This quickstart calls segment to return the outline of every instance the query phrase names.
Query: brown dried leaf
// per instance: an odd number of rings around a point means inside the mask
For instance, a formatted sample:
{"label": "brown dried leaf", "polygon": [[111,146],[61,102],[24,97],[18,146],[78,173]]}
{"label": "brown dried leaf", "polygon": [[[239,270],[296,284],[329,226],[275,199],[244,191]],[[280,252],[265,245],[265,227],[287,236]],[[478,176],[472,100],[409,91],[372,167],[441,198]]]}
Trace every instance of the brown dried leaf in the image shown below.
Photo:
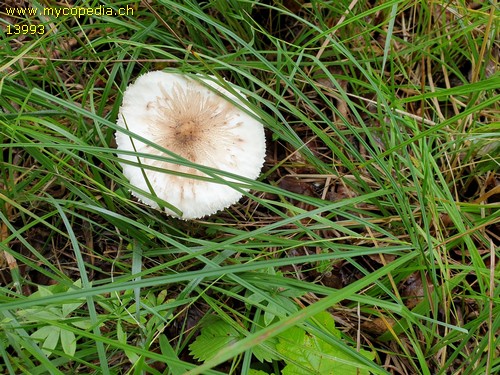
{"label": "brown dried leaf", "polygon": [[358,195],[356,193],[354,190],[350,189],[344,184],[340,183],[336,183],[336,184],[331,186],[331,188],[327,194],[326,195],[326,199],[330,201],[338,201],[343,199],[352,198]]}
{"label": "brown dried leaf", "polygon": [[312,188],[309,183],[302,182],[298,178],[291,176],[285,176],[279,183],[279,187],[283,189],[291,192],[308,196],[313,196],[314,192]]}
{"label": "brown dried leaf", "polygon": [[367,333],[373,336],[379,336],[383,334],[393,327],[395,322],[392,318],[385,318],[383,319],[378,317],[371,320],[364,321],[361,325],[362,330]]}
{"label": "brown dried leaf", "polygon": [[392,262],[396,259],[396,256],[391,254],[369,254],[368,257],[372,260],[379,264],[385,265]]}
{"label": "brown dried leaf", "polygon": [[414,308],[418,304],[423,300],[425,293],[424,291],[425,285],[422,279],[420,272],[414,272],[401,283],[399,287],[401,297],[402,297],[406,306],[410,309]]}

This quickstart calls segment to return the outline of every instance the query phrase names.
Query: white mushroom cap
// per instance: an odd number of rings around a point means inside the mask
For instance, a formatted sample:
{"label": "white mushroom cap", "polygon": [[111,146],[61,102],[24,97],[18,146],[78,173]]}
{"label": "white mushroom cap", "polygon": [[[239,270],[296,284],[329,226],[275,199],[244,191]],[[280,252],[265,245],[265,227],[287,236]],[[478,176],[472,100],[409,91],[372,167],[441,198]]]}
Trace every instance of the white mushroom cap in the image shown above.
{"label": "white mushroom cap", "polygon": [[[203,82],[215,89],[220,95],[195,79],[179,74],[154,71],[141,76],[125,90],[117,122],[118,125],[194,163],[228,172],[251,179],[257,179],[263,164],[265,153],[265,137],[262,123],[237,106],[232,101],[248,111],[248,105],[213,81],[200,78]],[[165,208],[167,214],[185,219],[193,219],[212,214],[238,201],[243,194],[226,184],[173,175],[169,171],[179,172],[197,176],[208,176],[197,169],[155,159],[140,157],[140,163],[147,166],[142,169],[138,166],[122,163],[124,176],[129,179],[130,184],[146,192],[150,192],[149,184],[157,197],[182,211],[182,215],[175,214],[172,210]],[[123,132],[116,131],[116,140],[118,149],[140,153],[169,156],[155,148]],[[159,205],[153,200],[133,190],[133,195],[146,204],[158,209]],[[122,154],[121,158],[137,163],[137,156]],[[165,170],[165,172],[148,169],[148,165]],[[227,181],[234,180],[223,177]]]}

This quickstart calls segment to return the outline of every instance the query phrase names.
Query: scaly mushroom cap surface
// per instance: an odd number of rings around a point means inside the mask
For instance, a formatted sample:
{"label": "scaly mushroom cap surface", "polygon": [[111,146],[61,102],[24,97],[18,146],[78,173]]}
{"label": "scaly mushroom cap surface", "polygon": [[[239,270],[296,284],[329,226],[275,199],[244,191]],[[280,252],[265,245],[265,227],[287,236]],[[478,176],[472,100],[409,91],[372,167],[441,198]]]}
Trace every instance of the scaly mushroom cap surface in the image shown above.
{"label": "scaly mushroom cap surface", "polygon": [[[262,123],[251,116],[227,99],[239,104],[243,108],[249,107],[234,95],[212,81],[207,79],[200,79],[216,91],[189,77],[180,74],[156,71],[143,74],[125,91],[117,122],[118,125],[194,163],[228,172],[251,179],[257,179],[263,164],[265,153],[265,137]],[[228,185],[194,178],[173,175],[170,171],[179,172],[197,176],[208,176],[197,169],[146,157],[140,157],[138,161],[146,167],[142,168],[126,163],[121,163],[124,175],[132,185],[143,191],[150,192],[148,181],[155,195],[182,211],[182,215],[175,214],[172,210],[165,208],[167,214],[185,219],[193,219],[212,214],[238,201],[242,194]],[[160,156],[165,153],[123,132],[116,131],[117,149]],[[159,205],[155,201],[132,189],[132,194],[146,204],[158,209]],[[137,163],[137,156],[120,154],[121,158]],[[151,170],[146,166],[153,166],[162,170]]]}

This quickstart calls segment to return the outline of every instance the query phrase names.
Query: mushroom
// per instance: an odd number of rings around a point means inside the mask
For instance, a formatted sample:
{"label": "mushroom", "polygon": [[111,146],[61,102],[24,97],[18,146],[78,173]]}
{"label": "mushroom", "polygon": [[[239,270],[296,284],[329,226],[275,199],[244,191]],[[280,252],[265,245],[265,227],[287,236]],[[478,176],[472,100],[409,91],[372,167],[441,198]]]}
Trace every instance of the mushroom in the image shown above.
{"label": "mushroom", "polygon": [[[118,116],[117,125],[148,140],[150,145],[120,130],[116,132],[117,149],[152,155],[156,158],[140,157],[130,154],[123,154],[122,158],[135,163],[120,162],[124,175],[138,191],[132,190],[132,194],[145,203],[156,209],[160,208],[157,201],[145,196],[140,191],[148,192],[176,208],[181,214],[167,207],[163,208],[167,214],[184,219],[196,219],[212,214],[238,201],[243,193],[223,182],[236,180],[221,175],[221,180],[215,180],[196,168],[179,164],[170,156],[151,145],[156,144],[193,163],[227,172],[253,180],[259,176],[265,157],[265,137],[262,123],[253,116],[249,105],[207,77],[194,79],[182,74],[154,71],[142,75],[126,89]],[[241,91],[232,85],[232,89],[242,97]],[[166,156],[170,161],[159,160],[159,156]]]}

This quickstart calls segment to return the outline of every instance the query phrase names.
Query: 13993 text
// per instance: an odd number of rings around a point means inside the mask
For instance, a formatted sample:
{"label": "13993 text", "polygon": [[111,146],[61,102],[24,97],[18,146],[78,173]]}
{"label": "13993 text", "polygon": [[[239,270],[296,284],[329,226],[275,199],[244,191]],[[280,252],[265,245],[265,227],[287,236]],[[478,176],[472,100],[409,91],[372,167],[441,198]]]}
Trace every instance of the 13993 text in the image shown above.
{"label": "13993 text", "polygon": [[7,25],[5,32],[6,35],[41,35],[45,34],[45,25],[41,24],[37,25],[15,24],[13,25]]}

